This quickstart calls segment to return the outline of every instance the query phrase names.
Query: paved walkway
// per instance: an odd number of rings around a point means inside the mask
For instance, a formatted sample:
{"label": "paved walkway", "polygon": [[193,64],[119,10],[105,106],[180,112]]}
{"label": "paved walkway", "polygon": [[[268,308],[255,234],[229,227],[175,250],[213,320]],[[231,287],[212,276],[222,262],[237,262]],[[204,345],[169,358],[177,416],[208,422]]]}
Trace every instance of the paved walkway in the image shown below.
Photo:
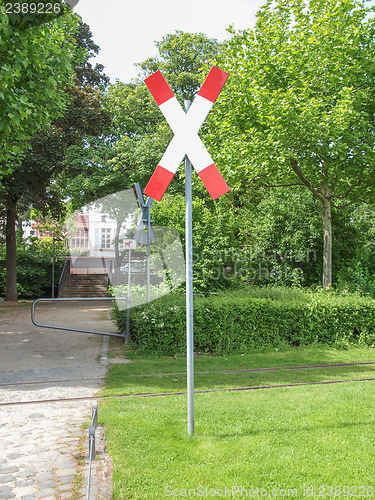
{"label": "paved walkway", "polygon": [[[39,499],[50,500],[87,497],[88,460],[88,431],[81,428],[83,424],[91,421],[92,400],[29,403],[33,401],[93,396],[101,385],[106,371],[106,348],[108,337],[34,327],[30,319],[30,306],[12,307],[5,303],[0,304],[0,499],[35,500]],[[61,303],[38,304],[37,322],[104,331],[114,331],[114,326],[107,318],[108,303],[89,303],[73,304]],[[111,461],[106,453],[103,429],[98,428],[96,435],[96,451],[100,453],[93,464],[91,477],[90,500],[111,499]]]}

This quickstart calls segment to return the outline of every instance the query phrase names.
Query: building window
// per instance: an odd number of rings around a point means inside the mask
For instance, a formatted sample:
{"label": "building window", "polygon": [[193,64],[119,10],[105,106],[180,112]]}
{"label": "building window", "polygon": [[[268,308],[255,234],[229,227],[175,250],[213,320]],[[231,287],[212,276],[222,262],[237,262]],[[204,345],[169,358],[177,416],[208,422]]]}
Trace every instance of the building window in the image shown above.
{"label": "building window", "polygon": [[75,227],[74,231],[70,236],[70,247],[72,248],[87,249],[89,246],[89,217],[87,214],[83,214],[79,213],[74,215],[74,227]]}
{"label": "building window", "polygon": [[109,228],[102,228],[101,231],[101,248],[104,249],[110,249],[111,247],[111,229]]}
{"label": "building window", "polygon": [[74,216],[74,222],[77,227],[89,227],[89,216],[88,214],[76,213]]}
{"label": "building window", "polygon": [[71,248],[88,248],[88,228],[77,228],[76,232],[74,234],[71,238],[70,244]]}

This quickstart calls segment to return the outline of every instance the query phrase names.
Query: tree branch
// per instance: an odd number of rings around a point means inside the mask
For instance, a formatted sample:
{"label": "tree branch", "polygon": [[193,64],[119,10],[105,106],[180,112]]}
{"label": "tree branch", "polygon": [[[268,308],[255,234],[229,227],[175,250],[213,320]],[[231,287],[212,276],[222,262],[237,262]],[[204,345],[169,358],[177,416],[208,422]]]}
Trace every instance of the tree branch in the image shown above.
{"label": "tree branch", "polygon": [[347,191],[343,194],[339,195],[333,195],[332,198],[339,199],[345,199],[349,195],[352,190],[359,186],[364,182],[360,179],[358,182],[349,187]]}
{"label": "tree branch", "polygon": [[333,192],[337,184],[339,178],[338,173],[335,177],[335,178],[332,185],[332,190]]}
{"label": "tree branch", "polygon": [[336,209],[342,209],[350,205],[352,205],[352,202],[344,203],[346,204],[338,206],[332,202],[332,206]]}
{"label": "tree branch", "polygon": [[303,174],[301,170],[299,168],[297,164],[297,161],[293,158],[291,158],[291,165],[293,170],[301,181],[303,185],[305,185],[312,193],[315,198],[320,200],[321,202],[323,199],[323,197],[317,188],[314,187]]}

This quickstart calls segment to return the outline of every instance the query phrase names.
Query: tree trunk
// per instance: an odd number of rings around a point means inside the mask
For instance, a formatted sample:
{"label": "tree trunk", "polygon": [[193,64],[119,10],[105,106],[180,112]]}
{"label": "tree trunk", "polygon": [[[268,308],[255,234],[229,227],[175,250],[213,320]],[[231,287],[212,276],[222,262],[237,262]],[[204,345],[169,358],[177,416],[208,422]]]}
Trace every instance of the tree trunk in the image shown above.
{"label": "tree trunk", "polygon": [[323,259],[323,288],[326,289],[332,284],[332,236],[331,213],[331,200],[326,198],[321,199],[322,207],[322,219],[324,236]]}
{"label": "tree trunk", "polygon": [[16,272],[17,274],[16,265],[16,202],[10,199],[6,212],[6,294],[5,301],[18,301]]}

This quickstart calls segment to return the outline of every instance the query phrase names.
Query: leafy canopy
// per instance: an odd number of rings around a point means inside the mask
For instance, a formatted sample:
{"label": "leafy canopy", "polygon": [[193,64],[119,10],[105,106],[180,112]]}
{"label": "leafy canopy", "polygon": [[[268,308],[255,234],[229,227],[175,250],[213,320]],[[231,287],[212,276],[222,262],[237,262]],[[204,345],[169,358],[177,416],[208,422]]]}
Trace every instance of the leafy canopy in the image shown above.
{"label": "leafy canopy", "polygon": [[71,80],[73,73],[73,61],[77,61],[81,58],[74,41],[74,34],[77,28],[77,19],[69,9],[63,15],[48,23],[26,29],[19,29],[10,22],[10,18],[5,12],[5,6],[1,4],[0,10],[0,174],[10,170],[11,166],[5,163],[23,152],[30,137],[62,113],[65,104],[66,96],[63,90]]}
{"label": "leafy canopy", "polygon": [[204,63],[207,63],[215,57],[218,51],[219,43],[214,39],[209,39],[205,34],[199,33],[189,33],[176,30],[175,34],[168,34],[160,41],[155,43],[160,55],[156,57],[149,58],[137,65],[142,69],[142,75],[144,78],[157,71],[161,70],[175,94],[181,101],[193,99],[195,94],[199,88],[201,83],[200,72]]}
{"label": "leafy canopy", "polygon": [[[222,157],[221,164],[228,166],[228,174],[239,189],[251,179],[271,185],[286,184],[303,184],[318,198],[339,199],[365,197],[370,193],[375,180],[373,168],[375,157],[374,139],[375,135],[375,33],[374,8],[366,8],[366,0],[268,0],[259,13],[255,28],[235,33],[226,46],[219,64],[231,74],[223,93],[222,101],[214,110],[214,132],[211,137],[211,146],[218,150],[215,154]],[[216,131],[221,131],[219,139]]]}

